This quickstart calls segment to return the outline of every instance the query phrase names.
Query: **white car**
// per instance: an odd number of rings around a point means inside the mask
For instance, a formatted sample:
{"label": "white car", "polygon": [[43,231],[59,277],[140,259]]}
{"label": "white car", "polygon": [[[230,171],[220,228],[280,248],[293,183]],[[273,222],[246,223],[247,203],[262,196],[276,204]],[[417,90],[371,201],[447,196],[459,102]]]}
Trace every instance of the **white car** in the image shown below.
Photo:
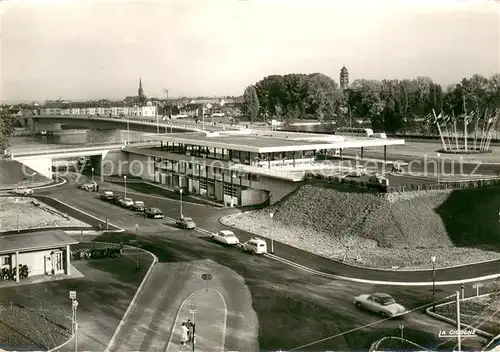
{"label": "white car", "polygon": [[266,241],[263,240],[258,238],[254,238],[240,245],[243,251],[249,252],[253,254],[263,254],[267,253],[267,245]]}
{"label": "white car", "polygon": [[121,206],[125,208],[129,208],[134,205],[134,201],[130,198],[123,198],[119,200],[120,207]]}
{"label": "white car", "polygon": [[20,186],[22,187],[18,187],[13,190],[13,193],[17,195],[21,195],[25,196],[27,195],[31,195],[34,193],[33,190],[25,186]]}
{"label": "white car", "polygon": [[218,232],[213,234],[212,239],[217,242],[227,245],[235,245],[239,244],[239,240],[232,231],[226,230],[221,230]]}
{"label": "white car", "polygon": [[382,318],[386,318],[399,316],[407,312],[406,308],[396,302],[393,297],[387,294],[381,293],[375,293],[371,294],[363,294],[358,296],[354,298],[354,303],[358,308],[362,308],[373,312],[379,314]]}

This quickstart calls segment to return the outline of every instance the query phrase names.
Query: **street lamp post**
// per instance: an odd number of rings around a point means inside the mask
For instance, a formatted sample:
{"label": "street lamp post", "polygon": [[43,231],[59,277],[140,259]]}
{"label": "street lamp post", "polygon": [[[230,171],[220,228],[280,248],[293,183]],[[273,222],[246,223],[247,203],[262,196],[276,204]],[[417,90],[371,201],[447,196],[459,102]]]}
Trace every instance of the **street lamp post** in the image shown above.
{"label": "street lamp post", "polygon": [[192,349],[193,352],[195,351],[195,346],[196,338],[195,334],[196,324],[195,320],[196,314],[196,306],[194,305],[193,304],[190,308],[190,312],[192,324],[192,333],[191,337]]}
{"label": "street lamp post", "polygon": [[129,117],[127,113],[127,144],[126,142],[127,146],[130,142],[130,134],[129,121]]}
{"label": "street lamp post", "polygon": [[20,222],[19,205],[19,198],[16,198],[16,202],[17,216],[17,232],[20,232]]}
{"label": "street lamp post", "polygon": [[433,295],[433,312],[435,312],[435,268],[436,256],[431,256],[432,267],[433,281],[433,289],[432,287]]}
{"label": "street lamp post", "polygon": [[182,187],[179,191],[180,195],[180,218],[183,219],[182,201],[182,194],[183,192]]}
{"label": "street lamp post", "polygon": [[[271,253],[274,253],[274,242],[273,238],[271,238]],[[274,217],[274,213],[270,213],[271,220],[273,221]],[[274,230],[274,222],[272,225],[272,229]],[[273,234],[271,234],[271,236],[275,235]]]}
{"label": "street lamp post", "polygon": [[93,166],[91,170],[92,174],[92,182],[94,182],[94,170]]}
{"label": "street lamp post", "polygon": [[124,198],[128,197],[127,196],[127,185],[126,180],[127,182],[127,176],[125,175],[123,176],[124,180]]}
{"label": "street lamp post", "polygon": [[440,171],[441,173],[440,166],[440,153],[437,153],[437,171],[436,169],[437,176],[437,180],[439,186],[440,183]]}
{"label": "street lamp post", "polygon": [[136,270],[140,269],[139,268],[139,252],[138,248],[139,246],[138,233],[139,225],[137,224],[135,225],[136,235]]}
{"label": "street lamp post", "polygon": [[157,132],[158,136],[160,132],[159,129],[160,129],[159,122],[159,116],[157,112],[158,106],[157,102],[155,102],[155,112],[157,127]]}

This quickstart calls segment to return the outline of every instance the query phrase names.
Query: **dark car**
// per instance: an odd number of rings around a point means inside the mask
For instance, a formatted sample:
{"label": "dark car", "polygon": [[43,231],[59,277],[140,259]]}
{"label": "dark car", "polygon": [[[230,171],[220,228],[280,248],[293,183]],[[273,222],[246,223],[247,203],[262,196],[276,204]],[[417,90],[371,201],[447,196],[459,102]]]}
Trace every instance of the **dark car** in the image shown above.
{"label": "dark car", "polygon": [[120,205],[120,201],[125,197],[121,195],[116,195],[111,201],[113,204]]}
{"label": "dark car", "polygon": [[145,207],[145,206],[143,201],[134,201],[134,204],[130,206],[130,209],[134,211],[144,211]]}
{"label": "dark car", "polygon": [[113,201],[115,196],[114,196],[113,192],[109,191],[103,191],[100,196],[101,200],[108,201]]}
{"label": "dark car", "polygon": [[162,219],[164,218],[164,216],[161,210],[157,208],[147,208],[146,211],[146,216],[147,218]]}

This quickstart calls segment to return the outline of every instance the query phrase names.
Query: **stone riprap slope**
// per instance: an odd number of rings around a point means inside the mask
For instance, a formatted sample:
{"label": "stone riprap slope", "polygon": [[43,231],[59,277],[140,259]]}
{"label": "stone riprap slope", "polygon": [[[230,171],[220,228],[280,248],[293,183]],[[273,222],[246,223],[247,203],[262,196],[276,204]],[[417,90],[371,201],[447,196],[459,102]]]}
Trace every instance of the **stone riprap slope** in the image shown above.
{"label": "stone riprap slope", "polygon": [[[305,185],[282,201],[266,209],[235,214],[224,217],[220,222],[266,237],[330,258],[358,265],[378,268],[425,269],[430,268],[430,257],[434,255],[438,256],[437,267],[442,267],[500,258],[499,253],[470,248],[458,248],[454,246],[447,233],[441,217],[434,210],[447,199],[449,192],[444,191],[383,195],[366,192],[347,192],[319,186]],[[269,216],[274,211],[274,220]]]}
{"label": "stone riprap slope", "polygon": [[[0,232],[17,230],[17,217],[19,212],[19,224],[20,230],[40,228],[57,227],[90,227],[90,225],[69,216],[33,198],[25,197],[0,197]],[[19,199],[19,203],[16,203],[16,199]]]}

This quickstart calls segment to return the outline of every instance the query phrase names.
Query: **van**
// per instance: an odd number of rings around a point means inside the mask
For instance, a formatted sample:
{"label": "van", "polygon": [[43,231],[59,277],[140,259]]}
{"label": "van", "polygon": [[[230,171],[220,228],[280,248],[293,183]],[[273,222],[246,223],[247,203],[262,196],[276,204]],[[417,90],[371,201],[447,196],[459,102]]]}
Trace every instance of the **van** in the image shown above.
{"label": "van", "polygon": [[242,249],[247,252],[251,252],[253,254],[263,254],[267,253],[267,244],[264,240],[256,238],[254,238],[242,244]]}

